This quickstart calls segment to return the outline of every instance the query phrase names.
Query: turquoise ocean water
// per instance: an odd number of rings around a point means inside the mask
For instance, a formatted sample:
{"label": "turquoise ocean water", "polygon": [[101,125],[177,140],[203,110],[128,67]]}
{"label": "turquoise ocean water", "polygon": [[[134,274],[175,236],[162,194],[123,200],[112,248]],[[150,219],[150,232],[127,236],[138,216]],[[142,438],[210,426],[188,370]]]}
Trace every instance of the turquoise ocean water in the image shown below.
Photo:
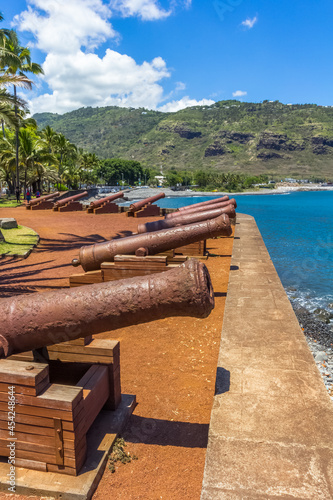
{"label": "turquoise ocean water", "polygon": [[[247,195],[235,196],[238,205],[237,212],[244,213],[254,216],[265,243],[281,280],[289,296],[312,311],[317,307],[324,307],[333,302],[333,191],[295,192],[285,194],[255,195]],[[175,208],[211,199],[215,197],[183,197],[178,198],[167,198],[160,200],[157,204],[161,207]]]}

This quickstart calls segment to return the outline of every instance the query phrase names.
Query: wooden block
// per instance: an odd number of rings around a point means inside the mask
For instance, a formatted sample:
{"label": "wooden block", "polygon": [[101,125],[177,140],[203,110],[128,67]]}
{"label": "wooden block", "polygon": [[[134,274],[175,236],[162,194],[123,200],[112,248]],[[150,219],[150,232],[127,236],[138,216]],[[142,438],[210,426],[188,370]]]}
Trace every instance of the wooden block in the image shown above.
{"label": "wooden block", "polygon": [[[52,431],[52,435],[49,436],[44,434],[41,438],[41,433],[38,433],[39,427],[35,427],[36,432],[34,433],[19,432],[15,427],[15,437],[18,441],[22,441],[33,444],[37,445],[41,443],[49,447],[55,446],[54,428]],[[64,440],[64,444],[67,449],[71,450],[75,450],[74,440]],[[0,439],[9,440],[8,430],[0,429]]]}
{"label": "wooden block", "polygon": [[[145,256],[125,255],[119,254],[114,257],[114,262],[150,262],[156,264],[158,263],[162,265],[166,265],[167,260],[166,256],[157,255],[149,256]],[[107,268],[110,263],[106,262],[101,264],[101,268]]]}
{"label": "wooden block", "polygon": [[181,253],[184,255],[192,255],[190,256],[197,255],[203,255],[206,251],[206,240],[201,240],[201,241],[187,245],[180,247],[179,247],[175,249],[175,253]]}
{"label": "wooden block", "polygon": [[[92,335],[90,335],[88,336],[76,339],[70,341],[62,342],[61,345],[71,345],[84,346],[90,344],[90,343],[92,340]],[[60,344],[56,344],[54,345],[58,345]]]}
{"label": "wooden block", "polygon": [[[21,452],[21,458],[33,459],[38,460],[44,462],[44,460],[48,463],[53,463],[57,464],[57,458],[54,438],[51,446],[44,445],[44,441],[39,440],[39,443],[30,443],[26,441],[25,436],[22,441],[15,439],[15,452]],[[76,456],[80,454],[83,446],[80,442],[80,447],[76,450],[64,450],[63,452],[64,464],[66,460],[68,465],[74,465]],[[0,439],[0,449],[3,450],[3,448],[7,447],[8,441],[7,439]],[[48,455],[47,460],[40,455]],[[9,456],[2,453],[1,452],[1,456]]]}
{"label": "wooden block", "polygon": [[43,210],[52,209],[54,204],[54,201],[53,201],[46,200],[41,202],[36,205],[32,205],[31,208],[31,210]]}
{"label": "wooden block", "polygon": [[69,284],[71,288],[74,285],[81,284],[79,285],[84,284],[101,283],[103,280],[103,278],[101,270],[96,270],[98,271],[90,271],[85,273],[75,274],[71,275],[69,278]]}
{"label": "wooden block", "polygon": [[48,350],[49,354],[50,352],[59,354],[60,359],[63,353],[66,354],[66,353],[75,354],[79,355],[77,359],[81,359],[80,356],[84,354],[84,359],[89,359],[85,357],[91,354],[94,358],[97,356],[101,356],[108,359],[106,362],[112,363],[113,359],[113,354],[112,349],[103,348],[99,349],[94,347],[90,345],[86,346],[82,346],[57,344],[53,346],[49,346]]}
{"label": "wooden block", "polygon": [[[29,436],[29,440],[33,435],[37,440],[46,439],[50,439],[54,440],[54,428],[38,425],[38,421],[36,425],[32,425],[15,422],[15,436],[24,435]],[[65,445],[69,448],[73,448],[74,444],[78,440],[78,436],[77,432],[65,430],[63,429],[63,436]],[[8,422],[5,420],[0,420],[0,433],[1,437],[8,437]],[[49,419],[51,426],[53,419]]]}
{"label": "wooden block", "polygon": [[[54,384],[51,384],[43,393],[37,396],[34,396],[22,394],[15,394],[16,406],[16,411],[19,412],[21,405],[25,405],[52,409],[72,411],[77,405],[83,397],[82,391],[77,387]],[[8,392],[0,392],[0,402],[8,402]]]}
{"label": "wooden block", "polygon": [[114,203],[111,202],[107,203],[109,202],[105,203],[101,206],[94,209],[93,210],[94,214],[99,214],[114,213],[118,213],[118,205]]}
{"label": "wooden block", "polygon": [[99,366],[92,374],[89,380],[85,382],[82,388],[85,396],[84,402],[85,408],[85,431],[86,433],[108,399],[109,395],[109,372],[107,366]]}
{"label": "wooden block", "polygon": [[[31,426],[40,426],[40,428],[45,427],[51,428],[53,433],[54,431],[53,417],[54,413],[48,416],[35,415],[27,413],[15,412],[15,425],[19,424]],[[75,419],[63,420],[63,429],[69,432],[73,432],[76,428],[78,426],[80,417],[82,418],[80,414],[78,414]],[[8,406],[1,409],[0,407],[0,420],[3,421],[8,422]],[[84,416],[84,412],[82,409],[82,416]],[[65,412],[61,413],[65,415]]]}
{"label": "wooden block", "polygon": [[134,217],[139,218],[143,217],[156,216],[160,216],[160,209],[159,207],[155,205],[150,204],[135,212],[134,213]]}
{"label": "wooden block", "polygon": [[[39,407],[28,405],[24,405],[20,404],[16,406],[15,413],[15,420],[19,414],[30,415],[36,417],[42,417],[51,418],[56,417],[61,418],[64,420],[73,422],[78,411],[80,405],[76,406],[73,411],[69,411],[50,408]],[[0,401],[0,412],[8,412],[8,403]]]}
{"label": "wooden block", "polygon": [[120,370],[120,366],[117,367],[111,366],[109,368],[109,397],[105,405],[105,409],[112,410],[112,411],[116,410],[119,405],[121,401],[121,387]]}
{"label": "wooden block", "polygon": [[175,263],[181,264],[187,261],[188,260],[188,256],[186,255],[175,255],[172,257],[168,257],[167,260],[168,264]]}
{"label": "wooden block", "polygon": [[62,352],[57,350],[53,351],[54,350],[49,350],[49,359],[53,361],[58,360],[64,362],[90,363],[89,364],[95,363],[104,364],[109,364],[112,359],[110,359],[110,356],[104,356],[92,354],[83,354],[67,352]]}
{"label": "wooden block", "polygon": [[[41,451],[40,453],[36,451],[29,449],[21,449],[21,445],[26,448],[30,446],[25,446],[25,443],[19,442],[17,440],[15,450],[15,457],[21,459],[25,459],[43,462],[56,465],[55,460],[56,460],[55,455],[45,452]],[[0,456],[8,457],[10,452],[5,440],[5,442],[0,444]],[[64,465],[74,468],[76,467],[76,458],[64,456]],[[80,456],[84,453],[80,452]]]}
{"label": "wooden block", "polygon": [[176,250],[172,249],[170,250],[156,254],[156,256],[162,256],[173,257],[175,255],[175,251]]}
{"label": "wooden block", "polygon": [[73,201],[74,202],[70,202],[65,205],[58,208],[58,211],[61,212],[80,211],[84,210],[83,209],[83,205],[79,202]]}
{"label": "wooden block", "polygon": [[119,270],[121,269],[125,270],[130,269],[128,270],[133,269],[133,270],[138,269],[155,271],[157,272],[165,270],[166,265],[161,265],[148,262],[137,263],[133,262],[127,262],[129,263],[124,262],[120,263],[121,262],[117,262],[116,264],[115,262],[115,269]]}
{"label": "wooden block", "polygon": [[49,368],[47,364],[37,363],[32,362],[27,365],[27,363],[10,359],[0,359],[0,381],[5,384],[7,383],[12,386],[19,385],[32,386],[34,387],[49,377]]}
{"label": "wooden block", "polygon": [[[43,380],[35,386],[15,385],[15,394],[24,394],[34,396],[38,395],[41,392],[49,385],[49,381],[48,378],[46,378]],[[9,384],[1,383],[0,384],[0,392],[8,392],[8,388]]]}
{"label": "wooden block", "polygon": [[[103,270],[104,274],[104,281],[111,281],[120,279],[124,279],[139,276],[143,276],[153,274],[157,272],[159,272],[155,270],[152,270],[154,271],[147,269],[144,270],[140,269],[126,269],[128,270],[117,269],[111,270],[113,269],[105,269]],[[165,268],[159,271],[160,272],[168,270],[169,269]]]}

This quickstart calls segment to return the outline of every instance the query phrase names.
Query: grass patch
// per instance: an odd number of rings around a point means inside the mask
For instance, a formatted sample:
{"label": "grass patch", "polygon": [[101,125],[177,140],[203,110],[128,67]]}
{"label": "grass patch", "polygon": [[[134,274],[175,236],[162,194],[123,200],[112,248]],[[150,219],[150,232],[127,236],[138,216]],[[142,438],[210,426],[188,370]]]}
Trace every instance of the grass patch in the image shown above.
{"label": "grass patch", "polygon": [[109,469],[113,474],[116,470],[116,466],[115,468],[117,462],[121,462],[122,464],[126,464],[132,462],[130,461],[139,459],[134,455],[132,456],[127,452],[123,449],[127,446],[123,438],[117,438],[113,446],[112,452],[109,456]]}
{"label": "grass patch", "polygon": [[17,228],[9,229],[0,229],[5,239],[5,242],[0,242],[0,254],[5,256],[16,255],[23,255],[35,245],[37,244],[38,240],[38,236],[36,232],[29,228],[22,226],[18,226]]}
{"label": "grass patch", "polygon": [[14,199],[0,198],[0,208],[10,208],[19,206],[23,204],[23,203],[21,200],[18,204],[16,200],[17,199]]}

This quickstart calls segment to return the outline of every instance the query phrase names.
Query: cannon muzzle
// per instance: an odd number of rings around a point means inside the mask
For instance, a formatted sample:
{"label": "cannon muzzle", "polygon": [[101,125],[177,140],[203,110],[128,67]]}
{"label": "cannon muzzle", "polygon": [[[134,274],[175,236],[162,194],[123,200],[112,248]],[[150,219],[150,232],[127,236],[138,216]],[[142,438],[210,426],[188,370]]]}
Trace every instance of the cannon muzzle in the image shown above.
{"label": "cannon muzzle", "polygon": [[162,192],[158,194],[153,196],[131,204],[130,206],[130,210],[133,212],[135,212],[139,210],[145,206],[145,205],[154,203],[156,201],[165,197],[165,193]]}
{"label": "cannon muzzle", "polygon": [[83,192],[76,195],[70,196],[66,198],[56,201],[54,205],[58,207],[64,206],[65,205],[70,202],[75,201],[76,201],[85,197],[88,195],[88,192],[86,191]]}
{"label": "cannon muzzle", "polygon": [[218,217],[196,223],[179,226],[150,233],[138,234],[88,246],[81,247],[78,259],[73,259],[72,263],[74,266],[81,265],[85,271],[98,270],[103,262],[109,262],[114,260],[114,256],[118,254],[125,254],[130,255],[138,252],[142,255],[152,255],[200,241],[204,239],[220,236],[230,236],[232,232],[229,218],[225,213]]}
{"label": "cannon muzzle", "polygon": [[206,318],[214,307],[214,294],[208,270],[204,264],[194,259],[190,259],[185,264],[165,272],[146,276],[83,286],[75,288],[49,292],[15,296],[1,300],[1,319],[2,325],[0,337],[0,358],[13,354],[40,348],[46,346],[128,326],[147,322],[172,316],[191,316],[199,318]]}
{"label": "cannon muzzle", "polygon": [[39,203],[43,201],[49,200],[51,201],[52,199],[58,197],[60,193],[57,191],[58,192],[51,193],[47,195],[43,196],[30,200],[29,205],[32,206]]}
{"label": "cannon muzzle", "polygon": [[90,203],[90,207],[92,208],[96,208],[107,202],[111,202],[124,196],[124,194],[125,193],[121,192],[110,196],[99,199],[100,200],[93,201]]}
{"label": "cannon muzzle", "polygon": [[223,208],[233,206],[234,210],[237,206],[235,199],[230,200],[210,205],[201,206],[193,208],[189,208],[186,210],[181,212],[177,211],[170,213],[165,216],[166,219],[177,217],[181,215],[187,215],[193,213],[199,213],[208,210],[214,210],[219,208]]}
{"label": "cannon muzzle", "polygon": [[235,217],[235,211],[233,205],[229,205],[225,208],[206,210],[196,213],[178,212],[174,212],[179,215],[172,218],[168,218],[161,220],[150,222],[143,224],[138,224],[138,233],[143,233],[156,231],[164,229],[203,221],[215,218],[225,213],[230,217]]}
{"label": "cannon muzzle", "polygon": [[193,204],[184,206],[179,208],[178,210],[181,211],[185,211],[189,209],[196,208],[213,204],[218,203],[224,202],[229,200],[229,196],[227,195],[225,195],[225,196],[206,201]]}

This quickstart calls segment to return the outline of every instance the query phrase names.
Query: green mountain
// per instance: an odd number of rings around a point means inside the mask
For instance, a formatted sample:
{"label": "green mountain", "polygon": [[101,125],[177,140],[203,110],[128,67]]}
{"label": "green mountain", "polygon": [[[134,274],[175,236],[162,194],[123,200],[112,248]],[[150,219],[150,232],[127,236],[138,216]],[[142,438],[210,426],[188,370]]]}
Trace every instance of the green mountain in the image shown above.
{"label": "green mountain", "polygon": [[165,113],[143,109],[111,107],[97,108],[83,108],[61,115],[50,113],[41,113],[33,115],[41,129],[49,125],[57,131],[63,133],[69,140],[85,150],[95,153],[101,158],[119,157],[138,160],[145,166],[163,168],[164,172],[171,168],[182,169],[201,169],[214,168],[215,170],[259,174],[266,173],[279,176],[333,178],[333,107],[323,107],[312,104],[300,105],[284,105],[278,101],[258,103],[244,103],[234,100],[216,102],[213,106],[196,106],[172,113]]}

